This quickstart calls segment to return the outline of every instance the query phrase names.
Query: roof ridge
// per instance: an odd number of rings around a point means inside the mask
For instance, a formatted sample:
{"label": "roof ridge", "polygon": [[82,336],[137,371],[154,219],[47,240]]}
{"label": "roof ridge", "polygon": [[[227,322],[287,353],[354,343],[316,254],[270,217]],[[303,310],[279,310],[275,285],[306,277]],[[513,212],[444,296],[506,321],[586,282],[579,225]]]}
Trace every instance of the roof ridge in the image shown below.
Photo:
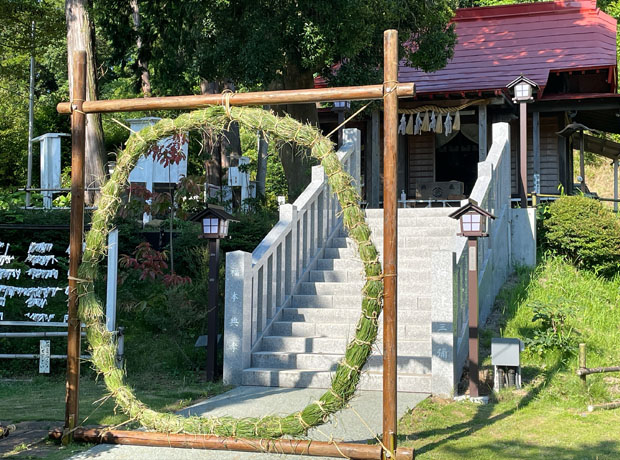
{"label": "roof ridge", "polygon": [[482,19],[498,18],[502,18],[535,14],[566,13],[575,11],[575,10],[584,12],[589,11],[594,12],[598,11],[596,4],[596,0],[561,0],[557,1],[545,1],[530,3],[520,3],[504,5],[499,5],[479,7],[463,8],[456,9],[453,21],[457,22]]}

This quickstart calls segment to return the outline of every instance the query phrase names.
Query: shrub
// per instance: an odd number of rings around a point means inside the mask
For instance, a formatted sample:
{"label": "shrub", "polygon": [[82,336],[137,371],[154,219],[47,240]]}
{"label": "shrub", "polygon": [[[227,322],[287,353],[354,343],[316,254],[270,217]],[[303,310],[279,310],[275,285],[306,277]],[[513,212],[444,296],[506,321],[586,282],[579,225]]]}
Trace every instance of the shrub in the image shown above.
{"label": "shrub", "polygon": [[568,324],[568,319],[576,314],[576,306],[567,299],[561,298],[556,301],[551,303],[541,303],[537,302],[532,305],[533,314],[532,321],[537,324],[533,337],[525,338],[525,343],[530,350],[541,356],[547,352],[553,350],[559,350],[564,354],[575,352],[576,345],[573,335],[573,327]]}
{"label": "shrub", "polygon": [[548,248],[557,253],[568,257],[578,267],[592,270],[598,274],[605,276],[610,276],[615,274],[620,266],[620,222],[613,212],[596,200],[582,196],[567,196],[559,199],[548,207],[548,216],[543,223],[544,233],[544,243]]}

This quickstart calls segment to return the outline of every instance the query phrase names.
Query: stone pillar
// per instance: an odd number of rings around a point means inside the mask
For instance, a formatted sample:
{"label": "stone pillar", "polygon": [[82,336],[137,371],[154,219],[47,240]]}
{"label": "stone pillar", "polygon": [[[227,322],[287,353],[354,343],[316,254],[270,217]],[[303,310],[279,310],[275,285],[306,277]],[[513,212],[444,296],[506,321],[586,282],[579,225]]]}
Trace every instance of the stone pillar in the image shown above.
{"label": "stone pillar", "polygon": [[433,394],[448,397],[452,396],[454,392],[456,375],[454,367],[460,364],[456,360],[455,346],[457,332],[454,320],[454,254],[450,251],[437,251],[432,253],[431,278],[431,296],[432,300],[431,325],[432,355],[432,377],[431,390]]}
{"label": "stone pillar", "polygon": [[227,252],[226,261],[224,344],[223,382],[227,384],[242,384],[242,370],[250,367],[251,361],[252,303],[252,254],[242,251]]}

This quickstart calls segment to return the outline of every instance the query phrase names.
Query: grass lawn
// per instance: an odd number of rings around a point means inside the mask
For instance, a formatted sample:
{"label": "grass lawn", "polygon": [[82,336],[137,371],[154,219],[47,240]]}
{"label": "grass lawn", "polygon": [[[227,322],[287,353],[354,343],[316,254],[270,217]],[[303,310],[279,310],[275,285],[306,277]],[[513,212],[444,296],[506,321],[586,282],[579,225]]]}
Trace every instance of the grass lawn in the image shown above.
{"label": "grass lawn", "polygon": [[[62,428],[65,408],[65,385],[64,378],[59,376],[44,377],[38,375],[30,380],[18,381],[0,380],[0,421],[15,423],[31,421],[41,421],[58,422],[50,425]],[[208,383],[186,378],[175,379],[169,375],[143,373],[128,379],[130,384],[136,391],[139,398],[152,408],[161,411],[172,412],[187,406],[196,401],[224,392],[228,388],[220,383]],[[80,382],[80,425],[121,425],[128,428],[138,428],[134,423],[128,423],[127,417],[115,408],[115,404],[111,399],[107,399],[107,391],[101,381],[96,381],[91,372],[86,372]],[[42,441],[30,446],[30,442],[21,443],[7,453],[0,450],[0,458],[13,458],[26,459],[30,458],[63,459],[92,447],[87,444],[73,444],[63,448],[50,442]],[[40,432],[39,437],[31,442],[39,441],[42,437]],[[11,440],[12,434],[5,441]]]}
{"label": "grass lawn", "polygon": [[620,279],[606,280],[576,269],[558,258],[546,257],[535,271],[520,271],[517,284],[502,292],[496,305],[501,314],[501,320],[480,334],[483,366],[490,367],[489,351],[491,336],[533,338],[540,329],[542,323],[532,321],[534,305],[569,305],[574,309],[563,328],[572,349],[564,353],[551,349],[542,352],[526,351],[522,356],[524,387],[520,390],[507,389],[492,397],[489,405],[481,406],[470,403],[433,399],[425,401],[401,419],[399,429],[401,445],[415,446],[418,459],[446,460],[459,459],[620,459],[620,409],[587,413],[586,404],[620,400],[620,374],[614,373],[588,376],[588,387],[584,388],[575,373],[577,359],[574,347],[581,341],[588,345],[588,367],[617,365],[620,361]]}

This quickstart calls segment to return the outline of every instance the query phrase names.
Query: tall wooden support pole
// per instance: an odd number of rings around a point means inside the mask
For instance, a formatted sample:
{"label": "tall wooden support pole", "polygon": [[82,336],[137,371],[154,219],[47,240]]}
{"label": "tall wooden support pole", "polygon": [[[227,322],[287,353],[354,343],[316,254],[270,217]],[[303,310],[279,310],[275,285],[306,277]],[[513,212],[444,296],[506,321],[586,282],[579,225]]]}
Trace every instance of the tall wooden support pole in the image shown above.
{"label": "tall wooden support pole", "polygon": [[217,352],[218,343],[217,342],[219,318],[219,297],[218,293],[219,275],[219,238],[209,238],[209,279],[208,302],[208,314],[207,319],[208,323],[207,352],[206,375],[207,381],[214,381],[216,376]]}
{"label": "tall wooden support pole", "polygon": [[[586,344],[584,343],[580,343],[579,346],[579,370],[583,370],[587,368],[586,353]],[[586,374],[581,374],[580,377],[581,380],[583,385],[586,386],[587,383]]]}
{"label": "tall wooden support pole", "polygon": [[479,396],[479,362],[478,315],[478,272],[477,268],[478,260],[478,241],[477,237],[468,237],[468,257],[469,261],[468,278],[469,287],[468,292],[469,316],[469,394],[470,398],[475,398]]}
{"label": "tall wooden support pole", "polygon": [[535,208],[536,206],[536,196],[541,193],[541,176],[540,171],[541,167],[540,162],[540,115],[538,111],[532,112],[532,138],[533,160],[533,190],[532,203]]}
{"label": "tall wooden support pole", "polygon": [[585,160],[584,156],[585,150],[585,139],[583,130],[580,130],[580,175],[581,179],[580,188],[581,192],[585,194],[586,190],[585,167]]}
{"label": "tall wooden support pole", "polygon": [[613,163],[614,185],[614,201],[614,211],[617,212],[618,210],[618,201],[617,203],[618,197],[618,172],[619,160],[620,159],[616,158]]}
{"label": "tall wooden support pole", "polygon": [[520,102],[520,145],[519,168],[519,192],[521,200],[521,207],[526,209],[528,204],[527,197],[527,102]]}
{"label": "tall wooden support pole", "polygon": [[84,222],[85,155],[85,140],[86,116],[82,111],[82,104],[86,97],[86,52],[77,50],[73,55],[73,84],[71,125],[72,145],[71,184],[70,256],[69,271],[69,295],[68,318],[66,397],[65,428],[70,429],[74,428],[78,422],[80,359],[81,338],[80,333],[80,321],[78,315],[77,281],[79,264],[81,259]]}
{"label": "tall wooden support pole", "polygon": [[[397,154],[398,136],[397,132],[398,120],[398,98],[396,90],[398,74],[398,31],[388,29],[384,34],[384,188],[384,238],[383,249],[384,289],[383,316],[384,320],[383,353],[383,444],[390,452],[394,452],[396,447],[397,415],[396,411],[397,399],[397,244],[397,187],[398,175]],[[384,459],[390,454],[384,452]]]}

